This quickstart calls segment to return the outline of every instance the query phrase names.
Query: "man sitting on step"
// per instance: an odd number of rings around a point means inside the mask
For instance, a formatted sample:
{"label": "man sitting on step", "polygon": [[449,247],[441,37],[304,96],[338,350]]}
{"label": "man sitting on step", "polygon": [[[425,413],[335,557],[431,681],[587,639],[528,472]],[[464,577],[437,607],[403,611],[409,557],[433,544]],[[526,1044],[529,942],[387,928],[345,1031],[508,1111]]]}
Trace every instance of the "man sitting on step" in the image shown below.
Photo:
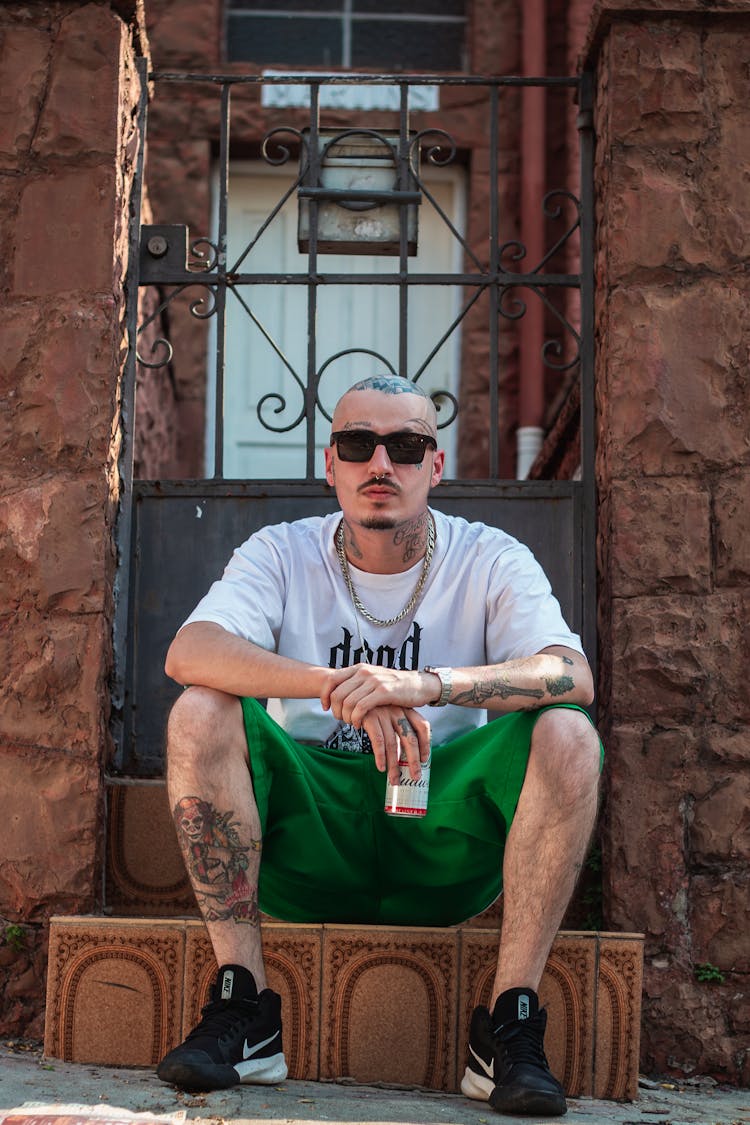
{"label": "man sitting on step", "polygon": [[[286,921],[439,926],[463,922],[505,893],[499,953],[490,1005],[474,1011],[462,1092],[507,1113],[555,1115],[566,1113],[564,1091],[549,1070],[543,1047],[546,1018],[536,993],[551,946],[582,866],[596,813],[601,746],[584,708],[592,701],[592,676],[578,637],[568,630],[544,573],[526,548],[500,530],[430,510],[427,496],[444,472],[433,402],[416,385],[402,378],[375,375],[352,386],[337,403],[325,471],[342,511],[265,528],[245,541],[174,639],[165,669],[185,690],[172,709],[168,726],[168,794],[185,861],[220,968],[199,1026],[158,1065],[159,1078],[191,1092],[285,1078],[279,996],[266,986],[258,911]],[[388,811],[403,812],[416,792],[422,814],[429,766],[431,777],[426,815],[394,816],[383,810],[386,785],[394,786]],[[487,724],[486,707],[504,714]]]}

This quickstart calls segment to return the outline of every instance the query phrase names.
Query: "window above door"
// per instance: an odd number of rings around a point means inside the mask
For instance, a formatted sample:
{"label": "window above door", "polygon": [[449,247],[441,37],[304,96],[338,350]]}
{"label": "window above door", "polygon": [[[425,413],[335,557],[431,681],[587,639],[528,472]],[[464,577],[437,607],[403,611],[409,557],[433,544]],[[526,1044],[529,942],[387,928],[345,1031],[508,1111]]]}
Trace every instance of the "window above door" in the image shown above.
{"label": "window above door", "polygon": [[350,68],[355,67],[405,72],[424,71],[459,71],[465,68],[466,0],[409,0],[408,6],[401,0],[272,0],[226,0],[226,60],[298,67]]}

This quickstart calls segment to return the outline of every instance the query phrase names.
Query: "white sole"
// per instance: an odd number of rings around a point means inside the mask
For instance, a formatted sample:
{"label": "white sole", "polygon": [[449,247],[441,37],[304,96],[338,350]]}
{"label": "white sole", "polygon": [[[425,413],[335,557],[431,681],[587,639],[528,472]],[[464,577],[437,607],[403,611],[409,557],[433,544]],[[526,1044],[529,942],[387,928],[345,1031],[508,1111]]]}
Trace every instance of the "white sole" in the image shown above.
{"label": "white sole", "polygon": [[241,1083],[256,1084],[274,1084],[287,1078],[288,1070],[284,1055],[282,1052],[266,1058],[252,1059],[234,1064],[234,1068],[239,1076]]}
{"label": "white sole", "polygon": [[494,1088],[494,1082],[488,1077],[484,1077],[478,1074],[467,1066],[460,1085],[461,1092],[466,1096],[477,1100],[488,1101],[491,1093]]}

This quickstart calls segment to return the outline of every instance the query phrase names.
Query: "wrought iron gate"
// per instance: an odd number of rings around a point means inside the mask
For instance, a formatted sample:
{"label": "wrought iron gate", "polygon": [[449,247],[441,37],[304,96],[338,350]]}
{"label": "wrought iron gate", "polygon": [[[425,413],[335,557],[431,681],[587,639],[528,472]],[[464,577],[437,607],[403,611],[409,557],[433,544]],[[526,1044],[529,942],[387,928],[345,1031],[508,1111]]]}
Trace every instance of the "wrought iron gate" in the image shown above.
{"label": "wrought iron gate", "polygon": [[[505,528],[530,546],[547,572],[569,622],[581,635],[592,662],[596,654],[593,350],[592,215],[593,138],[590,77],[545,79],[427,76],[365,77],[322,75],[259,77],[151,74],[161,97],[178,88],[209,88],[216,93],[219,184],[216,235],[189,240],[186,227],[140,227],[134,214],[128,284],[130,349],[124,389],[123,496],[118,531],[113,712],[117,750],[112,769],[135,777],[161,773],[164,718],[178,690],[163,674],[163,657],[177,627],[224,565],[234,546],[263,524],[336,509],[335,496],[315,471],[315,443],[330,417],[320,392],[325,371],[346,353],[321,356],[315,317],[322,286],[341,285],[394,286],[398,294],[398,318],[392,355],[358,347],[345,350],[368,358],[367,373],[389,369],[419,382],[433,357],[462,324],[481,297],[487,303],[487,435],[489,470],[485,480],[444,480],[431,500],[436,507]],[[170,363],[172,346],[160,329],[175,298],[198,286],[201,295],[191,306],[192,315],[215,323],[213,474],[197,480],[134,480],[132,471],[136,358],[149,369]],[[578,373],[581,391],[581,471],[579,480],[518,482],[499,479],[497,416],[501,327],[521,320],[530,298],[540,301],[559,333],[541,342],[544,363]],[[505,237],[498,193],[500,135],[504,97],[530,87],[572,91],[576,95],[581,187],[578,197],[568,190],[548,192],[540,202],[543,218],[563,223],[540,259],[522,270],[526,249],[517,238]],[[290,375],[298,403],[272,391],[257,404],[260,423],[278,435],[300,426],[305,432],[306,472],[295,480],[237,480],[224,477],[225,321],[228,301],[237,301]],[[309,104],[266,132],[261,153],[268,163],[282,166],[297,157],[297,170],[287,191],[234,262],[226,256],[232,97],[248,87],[283,85],[295,105],[309,91]],[[422,165],[448,165],[457,155],[456,141],[437,124],[420,130],[410,129],[415,91],[447,90],[481,98],[486,111],[488,164],[487,259],[480,256],[444,213],[425,182]],[[331,233],[323,227],[332,206],[346,216],[370,215],[375,206],[392,210],[394,268],[385,274],[327,272],[324,254]],[[307,295],[306,365],[298,371],[254,312],[253,294],[259,286],[302,286]],[[252,250],[288,200],[297,197],[302,212],[299,238],[307,256],[307,270],[297,273],[252,270]],[[419,273],[408,267],[414,244],[414,212],[420,206],[434,207],[460,244],[464,269],[451,273]],[[464,295],[458,315],[425,344],[423,362],[409,366],[409,297],[419,287],[454,286]],[[321,129],[321,104],[339,89],[364,84],[378,93],[396,126],[387,131],[360,125]],[[337,149],[354,140],[376,147],[390,182],[384,187],[331,186],[323,173]],[[458,424],[461,397],[446,387],[434,393],[442,430]],[[138,288],[159,286],[157,306],[138,324]],[[575,319],[555,299],[570,292],[578,295]],[[141,134],[145,137],[145,95],[141,110]]]}

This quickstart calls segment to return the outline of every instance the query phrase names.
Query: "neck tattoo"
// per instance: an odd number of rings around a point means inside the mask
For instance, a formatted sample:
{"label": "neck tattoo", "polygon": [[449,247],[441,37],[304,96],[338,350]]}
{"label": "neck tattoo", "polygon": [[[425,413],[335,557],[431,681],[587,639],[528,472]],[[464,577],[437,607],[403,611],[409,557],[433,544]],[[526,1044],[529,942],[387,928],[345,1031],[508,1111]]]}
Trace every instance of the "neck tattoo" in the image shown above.
{"label": "neck tattoo", "polygon": [[335,537],[335,544],[341,571],[353,604],[357,612],[368,621],[378,626],[389,627],[403,620],[415,607],[424,587],[430,569],[435,543],[435,528],[432,516],[428,512],[427,535],[427,543],[421,572],[415,588],[409,600],[401,611],[393,617],[385,620],[378,618],[369,612],[361,601],[353,585],[344,545],[344,530],[343,519],[339,524]]}

